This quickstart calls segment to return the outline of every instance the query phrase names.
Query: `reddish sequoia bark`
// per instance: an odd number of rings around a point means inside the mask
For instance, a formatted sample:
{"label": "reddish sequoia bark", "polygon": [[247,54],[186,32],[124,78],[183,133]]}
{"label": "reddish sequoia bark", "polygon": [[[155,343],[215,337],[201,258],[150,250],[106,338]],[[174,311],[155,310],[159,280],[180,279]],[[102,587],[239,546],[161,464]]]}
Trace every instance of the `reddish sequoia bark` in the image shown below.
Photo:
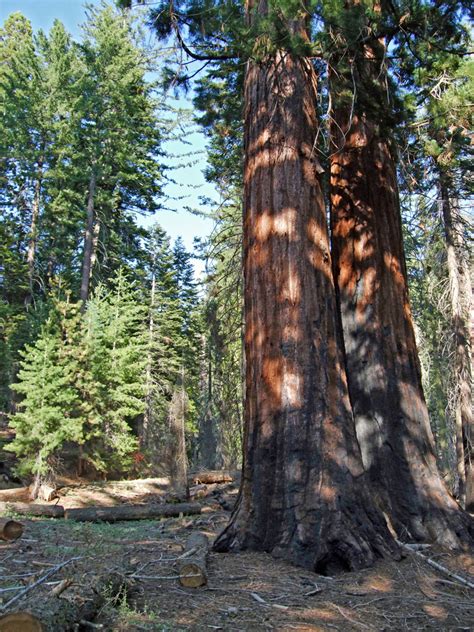
{"label": "reddish sequoia bark", "polygon": [[[408,295],[395,165],[389,144],[382,129],[386,114],[383,107],[385,80],[381,67],[383,44],[376,43],[359,50],[354,56],[351,69],[339,66],[337,75],[331,77],[333,108],[331,174],[331,211],[333,267],[341,308],[349,389],[363,460],[378,501],[401,539],[436,540],[455,547],[461,541],[468,541],[472,523],[449,494],[437,471],[433,440],[421,384],[421,378]],[[345,96],[355,80],[358,96],[354,107]],[[364,110],[364,89],[372,98]]]}
{"label": "reddish sequoia bark", "polygon": [[397,551],[381,514],[375,509],[366,486],[359,449],[356,441],[340,347],[324,202],[313,147],[317,133],[315,73],[311,61],[280,51],[263,62],[248,64],[245,83],[244,268],[246,383],[244,462],[240,495],[229,525],[214,544],[217,550],[253,549],[269,552],[294,563],[323,573],[365,567],[378,556]]}

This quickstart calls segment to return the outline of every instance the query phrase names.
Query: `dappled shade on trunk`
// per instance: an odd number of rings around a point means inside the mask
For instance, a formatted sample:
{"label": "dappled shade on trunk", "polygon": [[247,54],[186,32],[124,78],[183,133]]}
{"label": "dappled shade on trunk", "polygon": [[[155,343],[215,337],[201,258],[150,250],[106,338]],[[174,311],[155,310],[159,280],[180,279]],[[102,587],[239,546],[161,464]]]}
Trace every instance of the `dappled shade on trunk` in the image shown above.
{"label": "dappled shade on trunk", "polygon": [[[359,49],[352,60],[343,61],[330,78],[333,107],[331,131],[331,213],[333,266],[342,317],[349,391],[364,463],[378,502],[401,539],[437,541],[449,546],[456,546],[462,541],[468,542],[472,523],[449,494],[437,470],[433,439],[421,383],[421,374],[409,301],[402,237],[402,230],[395,164],[383,126],[388,124],[383,104],[385,99],[384,46],[379,42]],[[378,86],[378,91],[372,94],[378,105],[368,107],[368,91]],[[357,98],[354,104],[346,97],[355,81]]]}
{"label": "dappled shade on trunk", "polygon": [[318,127],[315,109],[316,77],[311,61],[281,51],[261,62],[249,62],[245,83],[245,199],[244,240],[246,393],[243,475],[239,498],[230,523],[214,545],[217,550],[249,549],[266,551],[292,562],[323,573],[362,567],[371,564],[376,557],[396,550],[381,513],[375,509],[366,486],[350,408],[341,350],[324,205],[314,147]]}

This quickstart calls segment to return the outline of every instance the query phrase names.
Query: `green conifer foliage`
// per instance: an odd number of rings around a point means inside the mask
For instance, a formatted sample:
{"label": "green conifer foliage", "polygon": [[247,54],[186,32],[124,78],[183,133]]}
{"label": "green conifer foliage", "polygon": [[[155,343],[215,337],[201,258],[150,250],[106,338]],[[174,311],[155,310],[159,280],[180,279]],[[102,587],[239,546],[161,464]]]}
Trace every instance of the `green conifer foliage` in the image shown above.
{"label": "green conifer foliage", "polygon": [[[242,350],[243,325],[242,321],[243,309],[241,255],[242,244],[241,205],[237,192],[224,203],[214,210],[215,228],[206,247],[206,254],[208,261],[208,275],[206,279],[207,294],[205,305],[206,347],[208,365],[207,372],[207,388],[204,393],[200,421],[200,456],[208,467],[219,465],[230,468],[238,466],[241,458],[242,428],[243,413],[242,409],[243,397],[242,371],[243,367]],[[215,452],[214,456],[210,458],[208,446],[211,434]]]}
{"label": "green conifer foliage", "polygon": [[170,439],[170,412],[179,391],[186,399],[185,416],[185,428],[189,439],[195,434],[199,403],[200,339],[199,331],[200,325],[199,299],[189,255],[180,239],[172,249],[168,235],[156,224],[152,229],[147,245],[150,259],[149,266],[150,301],[148,327],[148,352],[146,374],[146,407],[141,436],[142,446],[147,450],[153,469],[160,467]]}
{"label": "green conifer foliage", "polygon": [[16,437],[10,448],[20,457],[19,471],[23,473],[44,476],[53,474],[56,466],[55,458],[65,442],[81,443],[83,439],[83,423],[81,395],[77,387],[77,377],[79,370],[78,348],[80,335],[80,322],[79,305],[66,301],[54,300],[54,307],[41,329],[39,336],[34,344],[26,346],[18,375],[18,382],[11,388],[23,397],[18,405],[18,412],[13,415],[9,424],[15,431]]}
{"label": "green conifer foliage", "polygon": [[144,409],[147,334],[143,299],[140,293],[128,279],[123,271],[119,269],[111,290],[106,290],[103,285],[99,286],[90,301],[85,316],[85,342],[93,387],[93,395],[90,402],[91,415],[86,428],[87,439],[81,457],[92,464],[97,470],[105,472],[112,469],[121,470],[130,464],[132,454],[139,446],[134,430]]}
{"label": "green conifer foliage", "polygon": [[152,94],[153,86],[144,79],[149,64],[144,54],[134,43],[132,25],[125,15],[117,13],[109,7],[100,11],[92,10],[85,31],[86,38],[82,48],[83,61],[86,69],[81,82],[81,96],[78,106],[82,113],[79,129],[77,130],[75,162],[82,167],[82,188],[89,192],[83,200],[83,210],[91,203],[93,214],[92,227],[94,238],[88,264],[93,275],[94,262],[99,263],[103,280],[112,275],[119,267],[128,264],[132,267],[141,256],[139,239],[144,233],[138,229],[135,219],[136,214],[156,211],[161,190],[161,167],[159,163],[161,136],[156,110],[157,103]]}

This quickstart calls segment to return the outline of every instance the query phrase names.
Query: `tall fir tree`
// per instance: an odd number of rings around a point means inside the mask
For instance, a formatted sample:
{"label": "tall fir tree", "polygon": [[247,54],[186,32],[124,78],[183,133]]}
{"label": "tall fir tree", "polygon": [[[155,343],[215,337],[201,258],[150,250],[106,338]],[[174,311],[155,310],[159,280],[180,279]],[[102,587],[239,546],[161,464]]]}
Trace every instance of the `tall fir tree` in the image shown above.
{"label": "tall fir tree", "polygon": [[119,270],[109,291],[100,285],[90,300],[84,317],[86,330],[85,340],[90,366],[90,372],[95,392],[90,405],[93,411],[90,424],[86,427],[87,441],[84,445],[82,459],[99,471],[106,472],[111,470],[121,471],[131,464],[132,455],[138,448],[137,430],[140,418],[145,408],[146,347],[147,343],[145,311],[142,294],[127,277],[124,270]]}
{"label": "tall fir tree", "polygon": [[61,449],[66,442],[82,443],[84,438],[83,433],[84,417],[83,404],[77,383],[80,372],[81,340],[80,311],[78,303],[71,303],[69,297],[64,300],[53,299],[49,316],[41,328],[39,336],[33,345],[28,345],[22,355],[22,360],[17,382],[12,388],[23,397],[18,405],[18,410],[10,420],[10,426],[15,430],[15,439],[10,447],[20,458],[19,471],[24,474],[34,474],[38,483],[42,478],[54,477],[58,469],[58,460]]}

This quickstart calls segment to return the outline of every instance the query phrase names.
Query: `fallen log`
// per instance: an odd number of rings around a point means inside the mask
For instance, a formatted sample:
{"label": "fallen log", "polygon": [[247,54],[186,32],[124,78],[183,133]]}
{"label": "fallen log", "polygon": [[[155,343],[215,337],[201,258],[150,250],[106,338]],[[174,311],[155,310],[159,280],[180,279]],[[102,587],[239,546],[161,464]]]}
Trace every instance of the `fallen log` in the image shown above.
{"label": "fallen log", "polygon": [[94,507],[66,509],[64,517],[68,520],[100,522],[98,521],[111,522],[146,519],[164,517],[173,517],[181,515],[201,514],[201,506],[196,503],[178,503],[176,504],[147,504],[123,505],[108,507]]}
{"label": "fallen log", "polygon": [[179,580],[182,586],[189,587],[199,587],[207,584],[207,559],[209,548],[209,542],[206,535],[199,532],[195,532],[190,535],[186,543],[185,550],[179,559]]}
{"label": "fallen log", "polygon": [[190,483],[194,485],[201,484],[226,483],[236,481],[240,478],[240,472],[234,472],[223,470],[210,470],[208,471],[203,471],[192,474],[189,478]]}
{"label": "fallen log", "polygon": [[218,484],[197,484],[189,489],[190,497],[193,500],[202,499],[200,498],[205,498],[211,494],[218,486]]}
{"label": "fallen log", "polygon": [[23,515],[30,516],[45,517],[60,518],[64,517],[64,507],[60,505],[44,505],[32,503],[6,502],[8,503],[2,502],[4,503],[0,503],[0,513],[12,512]]}
{"label": "fallen log", "polygon": [[25,612],[19,612],[15,613],[0,616],[0,632],[43,632],[44,629],[40,621],[36,617],[29,613]]}
{"label": "fallen log", "polygon": [[12,541],[16,540],[22,536],[23,532],[23,525],[17,521],[7,518],[0,518],[0,540],[8,541]]}
{"label": "fallen log", "polygon": [[0,502],[17,501],[26,501],[31,499],[31,491],[30,487],[18,487],[16,488],[12,488],[0,490]]}

